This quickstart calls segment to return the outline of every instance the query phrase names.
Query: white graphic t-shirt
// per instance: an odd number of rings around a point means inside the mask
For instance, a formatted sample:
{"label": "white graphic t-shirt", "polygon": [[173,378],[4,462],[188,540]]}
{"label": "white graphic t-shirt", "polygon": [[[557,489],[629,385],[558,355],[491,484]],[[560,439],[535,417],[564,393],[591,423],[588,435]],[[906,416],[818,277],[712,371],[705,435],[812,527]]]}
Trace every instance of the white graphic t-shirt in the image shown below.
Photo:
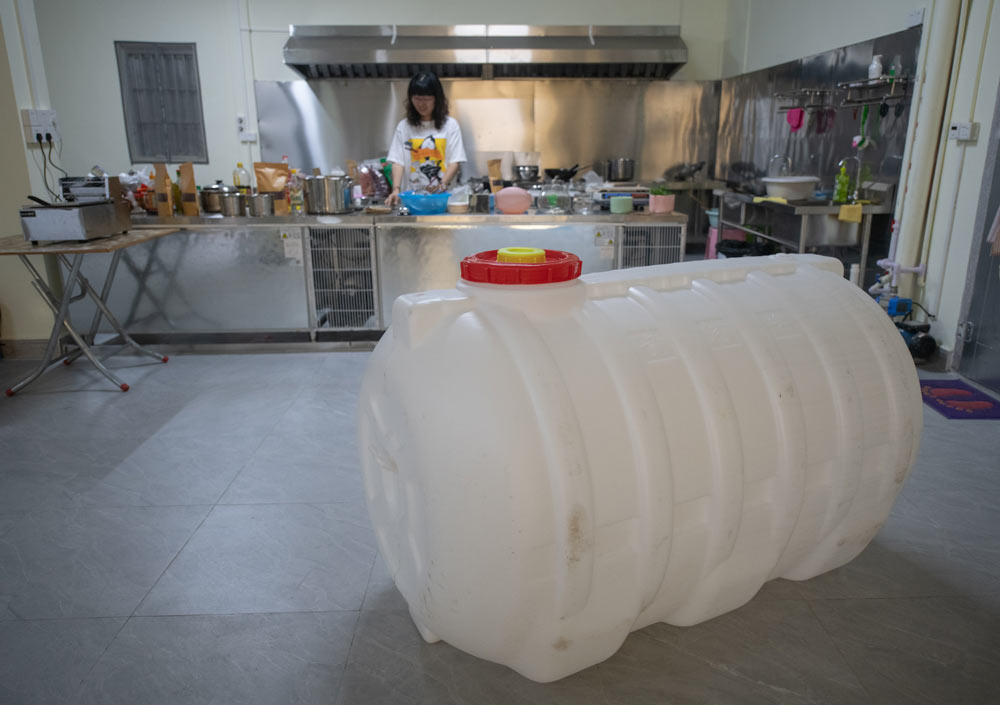
{"label": "white graphic t-shirt", "polygon": [[419,126],[412,126],[404,119],[397,125],[388,154],[387,161],[400,164],[404,167],[403,183],[399,185],[401,190],[421,190],[440,183],[447,166],[453,163],[467,161],[458,121],[451,117],[447,117],[441,129],[435,128],[433,122],[424,122]]}

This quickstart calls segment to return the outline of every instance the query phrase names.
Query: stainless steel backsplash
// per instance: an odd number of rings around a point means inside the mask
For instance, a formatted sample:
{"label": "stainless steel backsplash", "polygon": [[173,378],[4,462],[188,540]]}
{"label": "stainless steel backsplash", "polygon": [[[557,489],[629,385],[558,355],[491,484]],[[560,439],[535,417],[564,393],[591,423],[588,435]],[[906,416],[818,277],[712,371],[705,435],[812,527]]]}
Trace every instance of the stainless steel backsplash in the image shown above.
{"label": "stainless steel backsplash", "polygon": [[[832,128],[819,134],[814,117],[798,132],[791,131],[773,94],[809,87],[833,88],[838,82],[864,78],[873,54],[883,54],[886,71],[898,55],[905,75],[914,75],[921,32],[918,27],[718,82],[599,80],[445,80],[452,115],[460,122],[469,159],[463,170],[465,176],[485,175],[487,158],[501,151],[538,151],[542,168],[592,164],[620,155],[636,159],[636,179],[655,180],[673,166],[704,160],[708,166],[703,175],[739,182],[748,172],[762,175],[774,153],[790,156],[794,172],[819,176],[827,187],[831,186],[839,159],[854,153],[850,140],[859,132],[861,109],[837,108]],[[360,160],[385,156],[396,124],[402,117],[407,81],[325,81],[255,82],[262,157],[273,162],[287,154],[292,164],[308,170],[343,168],[347,159]],[[878,147],[860,153],[865,166],[880,180],[898,182],[910,109],[907,101],[904,113],[880,118],[874,105],[868,125]],[[836,92],[833,105],[838,106],[842,94]]]}
{"label": "stainless steel backsplash", "polygon": [[[464,171],[465,176],[486,175],[486,159],[497,151],[538,151],[542,168],[595,164],[600,160],[622,156],[636,159],[635,178],[649,180],[660,178],[670,166],[705,160],[709,171],[715,162],[714,148],[718,121],[719,82],[562,80],[488,81],[444,81],[451,114],[460,122],[468,158]],[[407,81],[303,81],[255,83],[262,157],[276,161],[286,154],[294,166],[327,170],[344,167],[346,159],[360,160],[385,156],[396,124],[402,117]]]}
{"label": "stainless steel backsplash", "polygon": [[[852,147],[852,138],[859,134],[862,109],[846,107],[836,109],[832,129],[818,133],[815,113],[801,130],[792,132],[783,113],[779,113],[775,94],[807,88],[835,88],[836,83],[866,78],[873,55],[882,54],[886,72],[898,55],[905,75],[914,76],[921,33],[920,26],[907,30],[728,79],[722,82],[716,168],[716,177],[738,182],[754,167],[763,174],[772,155],[783,154],[791,158],[793,173],[819,176],[824,187],[832,187],[838,161],[857,152]],[[880,118],[877,104],[870,109],[868,133],[874,137],[877,147],[862,151],[859,155],[863,163],[878,180],[896,183],[899,179],[910,110],[908,97],[902,115],[896,117],[893,105],[886,117]],[[834,91],[834,107],[839,106],[843,91]],[[853,166],[848,171],[854,179]]]}

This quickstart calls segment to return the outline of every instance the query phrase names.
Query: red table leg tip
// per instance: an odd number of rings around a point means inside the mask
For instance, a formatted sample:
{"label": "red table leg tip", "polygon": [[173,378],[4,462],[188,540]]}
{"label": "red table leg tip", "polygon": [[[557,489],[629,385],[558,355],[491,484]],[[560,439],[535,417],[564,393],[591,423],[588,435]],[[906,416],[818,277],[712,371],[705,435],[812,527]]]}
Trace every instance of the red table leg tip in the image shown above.
{"label": "red table leg tip", "polygon": [[128,384],[124,383],[120,385],[120,387],[123,392],[127,392],[130,388]]}
{"label": "red table leg tip", "polygon": [[6,396],[11,397],[15,395],[15,393],[13,389],[7,389],[5,392]]}
{"label": "red table leg tip", "polygon": [[160,359],[163,363],[167,363],[169,359],[169,357],[168,356],[164,356]]}
{"label": "red table leg tip", "polygon": [[63,365],[68,366],[72,364],[72,361],[68,359],[64,359],[62,362]]}

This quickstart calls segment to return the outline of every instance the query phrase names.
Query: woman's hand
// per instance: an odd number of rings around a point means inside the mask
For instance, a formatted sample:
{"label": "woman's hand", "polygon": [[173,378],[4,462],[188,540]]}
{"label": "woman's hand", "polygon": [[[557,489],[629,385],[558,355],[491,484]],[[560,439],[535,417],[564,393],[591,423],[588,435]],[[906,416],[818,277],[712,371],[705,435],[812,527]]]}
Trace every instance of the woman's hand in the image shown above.
{"label": "woman's hand", "polygon": [[394,188],[391,193],[387,196],[385,204],[390,207],[394,207],[399,204],[400,200],[398,188]]}

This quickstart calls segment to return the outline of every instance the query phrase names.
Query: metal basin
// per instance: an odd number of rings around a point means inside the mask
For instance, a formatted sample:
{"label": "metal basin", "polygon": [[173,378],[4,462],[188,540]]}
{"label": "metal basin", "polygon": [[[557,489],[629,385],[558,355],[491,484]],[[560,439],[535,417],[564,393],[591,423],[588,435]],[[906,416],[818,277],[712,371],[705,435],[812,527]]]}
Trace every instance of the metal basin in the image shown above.
{"label": "metal basin", "polygon": [[806,240],[807,246],[857,246],[860,241],[860,223],[847,222],[839,220],[837,214],[823,214],[819,215],[802,215],[803,221],[803,226],[807,228],[807,236]]}

